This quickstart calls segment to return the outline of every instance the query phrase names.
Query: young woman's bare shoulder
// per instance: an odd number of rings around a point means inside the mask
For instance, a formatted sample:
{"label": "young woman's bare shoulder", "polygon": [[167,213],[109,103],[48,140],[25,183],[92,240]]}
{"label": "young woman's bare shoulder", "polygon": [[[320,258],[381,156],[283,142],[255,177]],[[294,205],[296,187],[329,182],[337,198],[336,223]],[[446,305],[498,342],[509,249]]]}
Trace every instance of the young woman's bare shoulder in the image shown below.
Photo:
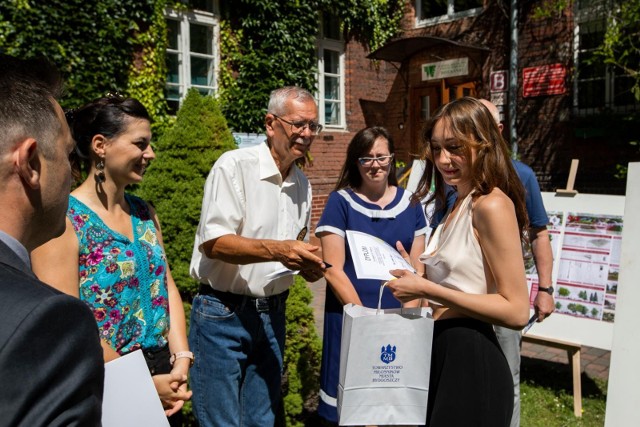
{"label": "young woman's bare shoulder", "polygon": [[496,187],[488,194],[479,197],[474,204],[474,216],[478,216],[478,218],[491,218],[496,219],[496,216],[514,212],[514,205],[510,198],[506,194]]}

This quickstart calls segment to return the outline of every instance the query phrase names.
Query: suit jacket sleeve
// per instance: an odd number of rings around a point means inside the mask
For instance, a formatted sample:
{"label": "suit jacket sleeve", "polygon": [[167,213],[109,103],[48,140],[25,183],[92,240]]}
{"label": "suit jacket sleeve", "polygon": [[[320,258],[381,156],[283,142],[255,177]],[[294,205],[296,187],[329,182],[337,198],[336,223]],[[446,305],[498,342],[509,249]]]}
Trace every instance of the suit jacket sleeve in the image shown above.
{"label": "suit jacket sleeve", "polygon": [[52,294],[26,310],[17,310],[3,327],[13,323],[15,327],[14,331],[0,350],[0,376],[2,383],[0,390],[0,412],[4,421],[9,425],[32,426],[89,426],[100,425],[104,377],[104,365],[96,323],[89,309],[80,300],[61,294]]}

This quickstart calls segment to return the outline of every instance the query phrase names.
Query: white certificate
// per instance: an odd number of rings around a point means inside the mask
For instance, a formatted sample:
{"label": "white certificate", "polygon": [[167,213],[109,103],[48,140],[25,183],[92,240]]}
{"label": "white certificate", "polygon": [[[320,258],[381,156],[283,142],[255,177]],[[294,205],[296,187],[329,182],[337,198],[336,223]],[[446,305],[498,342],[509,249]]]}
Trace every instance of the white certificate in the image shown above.
{"label": "white certificate", "polygon": [[141,350],[137,350],[105,364],[104,395],[102,409],[102,427],[150,426],[159,427],[170,427]]}
{"label": "white certificate", "polygon": [[396,249],[384,241],[374,236],[362,232],[347,230],[346,233],[357,277],[361,279],[368,279],[389,280],[394,278],[388,271],[396,269],[404,269],[415,272],[415,270],[400,254]]}

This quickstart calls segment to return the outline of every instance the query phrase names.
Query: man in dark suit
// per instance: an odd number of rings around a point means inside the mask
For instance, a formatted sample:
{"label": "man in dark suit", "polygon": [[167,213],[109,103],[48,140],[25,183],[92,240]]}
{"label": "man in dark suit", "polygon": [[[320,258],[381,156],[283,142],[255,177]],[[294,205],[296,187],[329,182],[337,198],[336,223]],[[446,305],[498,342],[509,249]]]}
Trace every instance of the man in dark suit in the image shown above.
{"label": "man in dark suit", "polygon": [[73,142],[61,108],[56,101],[62,85],[57,70],[45,60],[24,61],[0,54],[0,376],[0,426],[100,426],[104,376],[103,359],[96,324],[91,311],[79,300],[61,293],[38,280],[31,271],[29,253],[32,249],[61,234],[64,228],[71,178],[68,156],[73,147]]}

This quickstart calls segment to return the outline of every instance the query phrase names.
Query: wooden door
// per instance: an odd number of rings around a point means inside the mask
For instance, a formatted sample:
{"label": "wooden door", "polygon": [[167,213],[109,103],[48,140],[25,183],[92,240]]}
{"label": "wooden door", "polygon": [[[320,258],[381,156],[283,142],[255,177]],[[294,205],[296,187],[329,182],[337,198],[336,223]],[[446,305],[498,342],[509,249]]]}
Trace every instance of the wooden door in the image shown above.
{"label": "wooden door", "polygon": [[443,80],[443,104],[447,103],[465,96],[476,96],[475,83],[471,82],[464,83],[453,85],[447,85]]}
{"label": "wooden door", "polygon": [[436,110],[441,104],[441,91],[439,86],[430,86],[428,87],[416,88],[412,90],[411,95],[411,145],[411,157],[418,158],[421,156],[423,147],[422,134],[422,130],[427,119],[431,117]]}

